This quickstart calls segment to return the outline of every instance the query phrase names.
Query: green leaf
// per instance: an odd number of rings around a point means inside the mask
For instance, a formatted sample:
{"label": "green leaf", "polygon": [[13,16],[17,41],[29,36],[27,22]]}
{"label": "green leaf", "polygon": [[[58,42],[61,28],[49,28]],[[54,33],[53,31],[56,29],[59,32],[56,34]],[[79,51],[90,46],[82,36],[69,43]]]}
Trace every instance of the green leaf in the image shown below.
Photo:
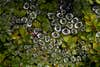
{"label": "green leaf", "polygon": [[99,26],[100,28],[100,22],[98,22],[94,25],[97,26]]}
{"label": "green leaf", "polygon": [[0,63],[4,60],[5,56],[4,54],[0,54]]}
{"label": "green leaf", "polygon": [[47,32],[50,28],[50,23],[48,19],[47,19],[45,15],[41,15],[40,17],[39,15],[37,19],[41,22],[41,26],[43,30]]}
{"label": "green leaf", "polygon": [[20,27],[19,30],[19,32],[23,38],[27,35],[27,32],[25,28],[24,27]]}
{"label": "green leaf", "polygon": [[19,64],[16,64],[12,63],[12,67],[19,67]]}
{"label": "green leaf", "polygon": [[70,41],[72,38],[70,35],[68,36],[63,36],[64,41],[66,42],[70,42]]}
{"label": "green leaf", "polygon": [[3,11],[0,7],[0,16],[3,12]]}
{"label": "green leaf", "polygon": [[86,26],[86,32],[91,32],[92,30],[91,26]]}
{"label": "green leaf", "polygon": [[57,10],[57,1],[56,3],[57,0],[53,1],[52,1],[49,3],[50,2],[43,4],[40,5],[40,9],[43,11],[54,12]]}
{"label": "green leaf", "polygon": [[99,46],[100,43],[93,43],[93,48],[98,51],[100,52],[100,44]]}
{"label": "green leaf", "polygon": [[32,27],[39,28],[41,27],[41,25],[39,21],[35,21],[32,23]]}
{"label": "green leaf", "polygon": [[26,11],[24,10],[20,10],[14,9],[14,12],[13,12],[15,16],[22,17],[26,15]]}
{"label": "green leaf", "polygon": [[100,4],[100,0],[96,0],[96,3]]}
{"label": "green leaf", "polygon": [[89,0],[87,1],[91,4],[93,4],[93,0]]}

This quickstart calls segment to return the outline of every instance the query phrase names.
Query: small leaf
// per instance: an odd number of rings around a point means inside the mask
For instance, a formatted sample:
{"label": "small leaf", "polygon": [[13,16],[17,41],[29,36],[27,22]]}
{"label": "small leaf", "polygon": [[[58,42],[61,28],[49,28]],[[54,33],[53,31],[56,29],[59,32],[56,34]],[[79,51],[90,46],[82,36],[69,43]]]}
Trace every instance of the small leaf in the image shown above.
{"label": "small leaf", "polygon": [[68,36],[63,36],[63,38],[65,42],[69,42],[70,41],[72,37],[70,35]]}
{"label": "small leaf", "polygon": [[94,49],[100,52],[100,43],[93,43],[93,49]]}
{"label": "small leaf", "polygon": [[5,55],[4,54],[0,54],[0,64],[2,62],[5,57]]}
{"label": "small leaf", "polygon": [[93,0],[89,0],[87,1],[91,4],[93,4]]}
{"label": "small leaf", "polygon": [[44,21],[40,23],[42,23],[42,27],[44,31],[48,31],[50,28],[50,23],[48,19],[44,17],[43,20]]}
{"label": "small leaf", "polygon": [[27,32],[25,28],[24,27],[20,27],[19,30],[19,32],[23,38],[27,35]]}
{"label": "small leaf", "polygon": [[100,0],[96,0],[96,3],[100,4]]}
{"label": "small leaf", "polygon": [[86,32],[91,32],[92,30],[91,26],[86,26]]}
{"label": "small leaf", "polygon": [[81,39],[86,40],[88,39],[84,36],[82,34],[81,37],[80,35]]}
{"label": "small leaf", "polygon": [[41,26],[40,22],[38,21],[34,21],[32,24],[32,26],[36,28],[40,28]]}

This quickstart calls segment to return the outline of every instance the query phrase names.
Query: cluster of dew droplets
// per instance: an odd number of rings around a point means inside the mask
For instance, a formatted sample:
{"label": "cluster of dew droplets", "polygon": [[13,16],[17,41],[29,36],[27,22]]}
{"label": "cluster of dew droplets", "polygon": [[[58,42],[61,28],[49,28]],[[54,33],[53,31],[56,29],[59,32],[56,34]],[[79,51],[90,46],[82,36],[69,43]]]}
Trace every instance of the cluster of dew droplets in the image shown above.
{"label": "cluster of dew droplets", "polygon": [[[49,17],[47,17],[50,22],[50,26],[51,26],[53,31],[49,33],[45,32],[40,28],[32,28],[32,25],[33,21],[36,21],[37,15],[38,15],[42,12],[38,9],[35,8],[37,8],[37,4],[35,5],[30,4],[26,2],[23,7],[27,12],[27,18],[26,16],[21,18],[16,17],[12,17],[11,29],[14,25],[17,25],[18,28],[20,24],[21,25],[25,27],[27,31],[32,33],[32,34],[31,38],[34,44],[35,45],[22,45],[24,46],[19,48],[26,50],[25,54],[28,58],[28,56],[30,57],[29,55],[31,55],[30,61],[31,60],[32,61],[39,60],[36,58],[42,57],[47,61],[51,63],[68,63],[72,62],[71,63],[83,61],[82,60],[83,57],[87,57],[87,55],[85,51],[84,50],[80,51],[81,48],[80,47],[75,50],[71,51],[72,50],[62,49],[60,48],[63,42],[63,40],[61,36],[61,35],[65,35],[66,37],[71,34],[72,35],[76,34],[81,31],[84,31],[84,25],[82,21],[77,17],[75,16],[71,13],[67,13],[66,10],[63,9],[62,10],[60,5],[60,11],[59,9],[58,11],[54,13],[48,12],[47,15]],[[21,50],[15,51],[16,56],[18,54],[23,56],[23,52],[22,54],[20,51]],[[34,9],[32,10],[29,9]]]}

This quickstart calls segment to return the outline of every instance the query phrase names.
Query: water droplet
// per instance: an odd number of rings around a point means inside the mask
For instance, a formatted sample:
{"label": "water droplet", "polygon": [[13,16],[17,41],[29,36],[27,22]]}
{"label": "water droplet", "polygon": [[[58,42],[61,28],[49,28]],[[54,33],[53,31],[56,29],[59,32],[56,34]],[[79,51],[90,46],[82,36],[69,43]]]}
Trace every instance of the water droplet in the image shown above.
{"label": "water droplet", "polygon": [[52,37],[55,38],[59,38],[60,36],[61,35],[57,32],[52,32]]}
{"label": "water droplet", "polygon": [[23,7],[24,9],[28,9],[29,8],[29,4],[26,2]]}
{"label": "water droplet", "polygon": [[71,29],[73,28],[73,24],[70,22],[69,21],[66,25],[66,28],[67,26],[70,30]]}
{"label": "water droplet", "polygon": [[22,17],[21,20],[22,23],[26,23],[28,20],[28,18],[24,17]]}
{"label": "water droplet", "polygon": [[59,18],[63,18],[64,17],[62,13],[59,12],[55,15]]}
{"label": "water droplet", "polygon": [[59,24],[60,25],[56,25],[54,28],[54,29],[56,32],[60,32],[61,30],[61,25]]}
{"label": "water droplet", "polygon": [[38,44],[42,46],[46,45],[44,44],[46,43],[42,40],[39,40]]}
{"label": "water droplet", "polygon": [[77,62],[80,62],[82,60],[81,57],[82,56],[77,56]]}
{"label": "water droplet", "polygon": [[65,18],[61,18],[63,19],[60,19],[60,24],[65,25],[67,21]]}
{"label": "water droplet", "polygon": [[73,34],[77,34],[79,32],[75,29],[71,29],[71,33]]}
{"label": "water droplet", "polygon": [[45,36],[45,42],[49,42],[51,40],[50,36]]}
{"label": "water droplet", "polygon": [[77,28],[81,28],[83,26],[82,22],[78,22],[74,24],[74,27]]}
{"label": "water droplet", "polygon": [[44,35],[42,33],[38,33],[37,36],[38,38],[43,39],[44,37]]}
{"label": "water droplet", "polygon": [[54,19],[55,18],[55,14],[53,13],[48,13],[47,15],[49,19]]}
{"label": "water droplet", "polygon": [[70,21],[73,23],[75,23],[79,22],[79,19],[76,17],[75,17]]}
{"label": "water droplet", "polygon": [[64,61],[63,59],[64,63],[70,62],[69,61],[69,60],[66,56],[66,58],[64,58]]}
{"label": "water droplet", "polygon": [[96,35],[96,37],[100,37],[100,32],[97,32]]}
{"label": "water droplet", "polygon": [[67,20],[70,20],[74,17],[72,13],[67,13],[65,17],[66,17]]}
{"label": "water droplet", "polygon": [[63,29],[62,30],[62,34],[66,35],[70,34],[70,30],[66,28],[65,28]]}
{"label": "water droplet", "polygon": [[71,62],[76,62],[76,57],[73,56],[70,58]]}

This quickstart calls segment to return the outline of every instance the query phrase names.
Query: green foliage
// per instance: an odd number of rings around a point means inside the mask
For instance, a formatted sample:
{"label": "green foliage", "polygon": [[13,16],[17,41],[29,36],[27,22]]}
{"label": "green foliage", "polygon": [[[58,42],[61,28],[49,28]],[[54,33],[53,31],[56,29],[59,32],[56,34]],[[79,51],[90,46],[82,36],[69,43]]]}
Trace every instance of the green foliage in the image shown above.
{"label": "green foliage", "polygon": [[39,15],[37,18],[38,21],[40,21],[42,29],[46,32],[49,31],[50,27],[50,23],[46,16],[47,15]]}
{"label": "green foliage", "polygon": [[39,1],[43,3],[40,3],[40,9],[44,11],[45,12],[46,11],[51,12],[55,12],[57,9],[57,0],[49,2],[46,2],[45,0],[41,0],[43,1]]}
{"label": "green foliage", "polygon": [[[0,67],[19,67],[19,65],[22,61],[23,62],[23,66],[25,66],[25,67],[32,63],[34,66],[32,67],[36,67],[36,64],[35,66],[34,62],[39,63],[44,66],[48,66],[49,64],[48,62],[44,61],[43,61],[43,56],[41,56],[37,58],[34,59],[37,59],[32,62],[33,61],[29,61],[31,57],[32,53],[31,53],[27,56],[25,52],[25,49],[23,50],[24,47],[23,46],[20,50],[19,48],[19,46],[22,46],[26,44],[29,45],[34,45],[31,39],[32,36],[34,36],[34,34],[27,32],[26,27],[21,26],[20,25],[18,29],[15,28],[13,33],[9,33],[11,18],[12,16],[16,16],[20,18],[26,16],[27,12],[27,10],[24,10],[23,7],[24,2],[20,0],[15,1],[17,2],[12,1],[9,3],[10,2],[4,3],[4,1],[2,0],[0,2]],[[74,49],[69,51],[74,51],[72,50],[76,49],[77,42],[80,42],[82,40],[86,42],[85,45],[86,46],[90,45],[90,43],[93,47],[86,52],[89,54],[90,62],[88,64],[92,65],[92,62],[95,62],[97,67],[99,67],[100,66],[99,62],[100,64],[100,37],[96,37],[96,32],[99,32],[100,30],[100,18],[97,18],[97,15],[91,11],[91,5],[95,4],[93,0],[74,0],[73,3],[73,14],[75,14],[75,16],[82,16],[82,22],[84,22],[85,26],[85,30],[82,32],[77,33],[79,34],[74,35],[62,36],[63,42],[61,46],[61,49],[66,49],[66,48],[70,49]],[[50,22],[47,17],[47,12],[56,12],[58,7],[58,1],[56,0],[51,0],[49,3],[48,0],[38,0],[37,2],[39,6],[40,11],[41,9],[41,14],[37,16],[37,17],[33,22],[32,20],[32,25],[33,29],[35,27],[43,29],[43,32],[47,32],[49,35],[53,31],[50,25]],[[80,63],[73,64],[69,64],[69,66],[79,67],[83,67],[87,64],[83,62]],[[15,50],[19,50],[23,53],[24,54],[20,57],[19,55],[15,55]],[[100,4],[100,0],[95,0],[95,1],[98,5]],[[34,49],[33,52],[35,51]],[[46,56],[45,54],[44,57]],[[42,61],[44,62],[40,62]],[[4,5],[1,5],[2,4]]]}

